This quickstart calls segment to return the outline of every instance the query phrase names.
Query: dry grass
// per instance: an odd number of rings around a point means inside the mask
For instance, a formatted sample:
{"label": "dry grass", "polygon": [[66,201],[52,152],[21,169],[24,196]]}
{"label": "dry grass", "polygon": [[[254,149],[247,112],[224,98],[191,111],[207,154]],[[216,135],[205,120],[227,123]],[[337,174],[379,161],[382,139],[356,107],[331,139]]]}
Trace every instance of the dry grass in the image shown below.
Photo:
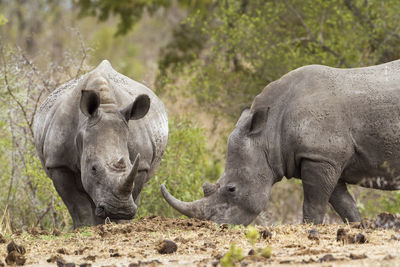
{"label": "dry grass", "polygon": [[8,207],[7,205],[4,209],[3,213],[2,211],[2,215],[0,218],[0,234],[4,236],[5,235],[11,235],[12,233],[11,223],[10,216],[8,211]]}

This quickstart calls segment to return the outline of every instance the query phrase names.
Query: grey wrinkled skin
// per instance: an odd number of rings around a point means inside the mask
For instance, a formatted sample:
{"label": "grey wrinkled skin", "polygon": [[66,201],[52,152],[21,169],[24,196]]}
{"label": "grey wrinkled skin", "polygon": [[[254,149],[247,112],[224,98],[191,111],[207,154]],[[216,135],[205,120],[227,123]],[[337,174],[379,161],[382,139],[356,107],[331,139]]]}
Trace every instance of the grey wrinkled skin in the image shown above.
{"label": "grey wrinkled skin", "polygon": [[344,221],[360,221],[360,215],[355,201],[348,191],[346,185],[353,184],[383,190],[400,190],[400,60],[380,65],[351,69],[340,69],[317,65],[305,66],[290,72],[278,80],[268,85],[254,100],[250,109],[243,112],[228,140],[227,158],[225,171],[215,185],[204,184],[205,197],[192,203],[181,202],[168,193],[164,185],[160,188],[167,201],[175,208],[188,216],[212,220],[219,223],[248,224],[263,210],[267,203],[272,185],[281,180],[283,176],[301,178],[304,192],[303,217],[304,222],[322,223],[329,202]]}
{"label": "grey wrinkled skin", "polygon": [[34,134],[36,150],[46,173],[52,180],[57,191],[66,205],[73,220],[74,227],[104,223],[105,217],[115,221],[132,219],[136,213],[141,191],[144,185],[153,175],[160,162],[166,146],[168,133],[168,124],[166,111],[164,105],[150,89],[115,71],[108,61],[104,60],[96,69],[63,85],[50,94],[40,107],[35,117]]}

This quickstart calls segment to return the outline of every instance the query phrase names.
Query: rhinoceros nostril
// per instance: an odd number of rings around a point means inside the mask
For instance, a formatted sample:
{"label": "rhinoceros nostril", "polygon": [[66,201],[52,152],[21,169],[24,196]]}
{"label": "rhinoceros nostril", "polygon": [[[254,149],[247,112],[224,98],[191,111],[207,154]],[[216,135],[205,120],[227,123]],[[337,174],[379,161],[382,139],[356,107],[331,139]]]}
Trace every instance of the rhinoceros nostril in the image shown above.
{"label": "rhinoceros nostril", "polygon": [[105,218],[106,214],[104,206],[98,206],[97,208],[96,206],[95,215],[99,217]]}
{"label": "rhinoceros nostril", "polygon": [[114,167],[118,169],[122,169],[126,168],[126,166],[125,161],[123,157],[122,157],[120,158],[119,158],[117,162],[114,163]]}

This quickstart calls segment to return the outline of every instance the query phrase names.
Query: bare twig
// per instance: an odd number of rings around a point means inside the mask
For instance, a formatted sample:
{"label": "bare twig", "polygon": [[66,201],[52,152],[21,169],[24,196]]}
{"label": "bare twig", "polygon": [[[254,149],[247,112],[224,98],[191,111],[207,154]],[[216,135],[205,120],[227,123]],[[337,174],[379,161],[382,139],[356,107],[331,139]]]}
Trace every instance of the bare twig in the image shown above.
{"label": "bare twig", "polygon": [[32,113],[31,117],[30,124],[33,125],[35,114],[36,116],[37,108],[38,108],[40,99],[43,94],[44,90],[44,88],[42,88],[39,93],[35,101],[34,107]]}
{"label": "bare twig", "polygon": [[9,186],[7,195],[6,206],[8,207],[10,199],[12,189],[14,181],[15,171],[16,171],[15,164],[15,143],[14,138],[15,138],[13,129],[12,128],[12,119],[10,111],[8,112],[10,123],[10,130],[12,137],[13,143],[12,141],[11,156],[11,173]]}
{"label": "bare twig", "polygon": [[44,212],[39,218],[35,224],[35,226],[36,228],[45,216],[51,209],[51,204],[50,202],[47,208]]}
{"label": "bare twig", "polygon": [[23,105],[22,104],[14,94],[11,89],[8,80],[7,71],[7,67],[4,54],[3,51],[3,47],[1,47],[0,52],[2,58],[3,64],[4,80],[7,91],[12,98],[17,104],[19,107],[28,126],[30,133],[30,134],[33,139],[34,134],[33,133],[32,125],[29,119],[26,111]]}
{"label": "bare twig", "polygon": [[316,38],[306,23],[301,15],[290,3],[285,0],[284,1],[285,3],[289,8],[296,16],[299,20],[301,24],[302,24],[308,35],[310,40],[311,41],[321,46],[321,48],[335,56],[335,57],[339,59],[340,63],[346,67],[350,67],[347,63],[345,59],[338,53],[335,51],[324,42],[323,41]]}
{"label": "bare twig", "polygon": [[49,92],[53,91],[51,90],[50,90],[48,82],[44,79],[36,67],[32,62],[32,61],[28,59],[26,55],[21,51],[20,52],[26,64],[30,66],[30,67],[34,73],[41,81],[43,85],[47,90]]}
{"label": "bare twig", "polygon": [[77,71],[75,78],[76,79],[78,78],[82,69],[84,61],[85,61],[87,56],[86,51],[86,49],[81,35],[79,31],[76,31],[76,33],[78,37],[80,43],[81,49],[83,56],[81,60],[80,65]]}

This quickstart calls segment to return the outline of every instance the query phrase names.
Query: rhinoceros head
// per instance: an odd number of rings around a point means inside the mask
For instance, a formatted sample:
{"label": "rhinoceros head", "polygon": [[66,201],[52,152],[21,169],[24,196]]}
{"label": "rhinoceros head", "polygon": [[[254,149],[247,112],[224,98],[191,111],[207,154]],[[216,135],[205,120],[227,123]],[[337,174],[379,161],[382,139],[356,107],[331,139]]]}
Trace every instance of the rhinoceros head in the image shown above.
{"label": "rhinoceros head", "polygon": [[131,163],[128,147],[128,121],[140,119],[147,114],[150,106],[150,98],[146,95],[140,95],[130,104],[121,110],[115,109],[104,110],[100,107],[100,97],[97,91],[91,90],[82,90],[80,102],[80,110],[84,114],[84,118],[80,124],[76,142],[80,151],[81,179],[84,190],[88,193],[96,207],[95,213],[99,218],[122,219],[129,219],[133,218],[137,210],[137,206],[133,200],[137,197],[132,195],[133,190],[136,174],[137,176],[140,155],[138,153],[135,159]]}
{"label": "rhinoceros head", "polygon": [[268,110],[263,110],[256,112],[245,110],[242,114],[235,128],[228,139],[227,156],[225,171],[219,179],[216,184],[205,183],[203,186],[204,198],[193,202],[183,202],[173,197],[162,184],[161,190],[164,197],[169,204],[180,212],[190,217],[210,220],[220,223],[241,224],[248,225],[263,210],[269,198],[269,193],[273,183],[273,171],[269,166],[266,152],[265,127],[268,114]]}

